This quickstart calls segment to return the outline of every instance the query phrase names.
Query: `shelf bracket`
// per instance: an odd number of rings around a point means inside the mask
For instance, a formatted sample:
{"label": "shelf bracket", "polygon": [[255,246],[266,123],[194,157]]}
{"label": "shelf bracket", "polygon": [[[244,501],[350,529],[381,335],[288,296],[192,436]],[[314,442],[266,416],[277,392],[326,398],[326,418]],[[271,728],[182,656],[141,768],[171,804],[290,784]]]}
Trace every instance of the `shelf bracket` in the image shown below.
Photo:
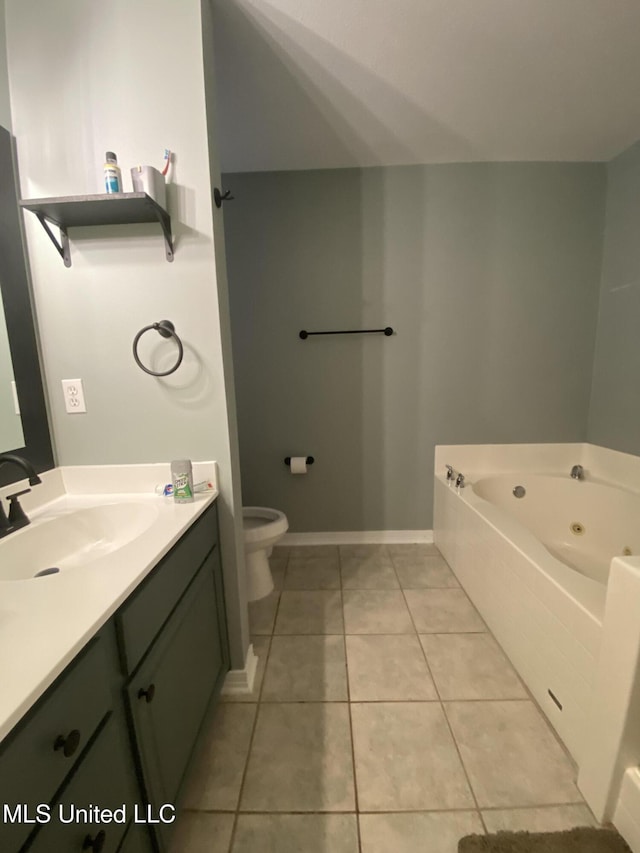
{"label": "shelf bracket", "polygon": [[42,226],[62,258],[66,267],[72,267],[68,236],[66,228],[58,225],[60,234],[60,242],[56,237],[52,231],[44,214],[36,211],[36,215]]}
{"label": "shelf bracket", "polygon": [[169,216],[163,216],[159,210],[155,210],[158,221],[162,229],[164,237],[166,250],[166,260],[169,262],[173,262],[174,258],[174,253],[171,230],[170,229],[170,220]]}

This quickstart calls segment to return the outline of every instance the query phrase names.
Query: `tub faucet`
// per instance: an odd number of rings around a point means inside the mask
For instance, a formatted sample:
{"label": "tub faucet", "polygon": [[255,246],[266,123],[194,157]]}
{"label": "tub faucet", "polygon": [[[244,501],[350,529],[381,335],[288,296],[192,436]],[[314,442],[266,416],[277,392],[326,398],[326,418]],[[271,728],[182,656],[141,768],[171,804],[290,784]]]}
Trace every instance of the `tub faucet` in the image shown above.
{"label": "tub faucet", "polygon": [[582,465],[574,465],[571,470],[570,474],[571,478],[578,480],[584,479],[584,470]]}
{"label": "tub faucet", "polygon": [[460,489],[464,488],[464,482],[465,478],[463,474],[462,473],[458,473],[457,478],[456,476],[455,484],[458,489]]}
{"label": "tub faucet", "polygon": [[450,465],[446,465],[446,480],[449,485],[454,478],[454,470],[452,466]]}

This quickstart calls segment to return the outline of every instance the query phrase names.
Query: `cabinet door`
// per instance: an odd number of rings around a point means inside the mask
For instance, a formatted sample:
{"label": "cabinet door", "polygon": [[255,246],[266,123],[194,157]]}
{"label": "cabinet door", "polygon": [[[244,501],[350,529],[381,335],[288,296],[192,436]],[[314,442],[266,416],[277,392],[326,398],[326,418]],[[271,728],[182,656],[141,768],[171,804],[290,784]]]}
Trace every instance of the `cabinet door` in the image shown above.
{"label": "cabinet door", "polygon": [[[102,641],[94,638],[69,666],[25,719],[0,747],[0,809],[6,803],[13,812],[22,804],[34,812],[36,805],[50,803],[56,792],[73,769],[100,723],[110,710],[109,673]],[[0,852],[17,850],[34,827],[26,823],[0,821]]]}
{"label": "cabinet door", "polygon": [[133,673],[189,585],[208,554],[217,544],[217,521],[215,504],[208,508],[122,606],[116,616],[121,642],[122,655],[127,676]]}
{"label": "cabinet door", "polygon": [[[126,823],[131,817],[139,801],[130,757],[127,753],[127,734],[119,728],[117,719],[111,718],[100,732],[65,789],[51,808],[51,821],[38,832],[29,851],[35,853],[80,853],[84,851],[99,850],[103,853],[115,853],[118,849],[126,827]],[[105,814],[95,815],[90,808],[97,805],[103,810],[121,810],[117,815],[118,821],[112,820]]]}
{"label": "cabinet door", "polygon": [[213,554],[208,557],[194,581],[128,686],[127,694],[148,801],[156,809],[165,804],[174,804],[193,746],[215,686],[223,674],[224,662],[214,583],[215,558]]}

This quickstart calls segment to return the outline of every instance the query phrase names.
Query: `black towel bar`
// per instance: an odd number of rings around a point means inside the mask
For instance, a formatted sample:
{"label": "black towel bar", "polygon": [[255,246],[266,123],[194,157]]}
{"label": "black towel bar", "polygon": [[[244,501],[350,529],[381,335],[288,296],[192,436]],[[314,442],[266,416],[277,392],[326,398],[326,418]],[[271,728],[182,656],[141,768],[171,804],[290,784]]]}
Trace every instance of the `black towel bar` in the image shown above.
{"label": "black towel bar", "polygon": [[299,337],[304,340],[311,336],[324,335],[335,335],[358,334],[366,334],[381,333],[387,336],[391,336],[394,332],[393,327],[384,327],[386,328],[351,330],[342,330],[324,331],[310,332],[302,329],[299,333]]}

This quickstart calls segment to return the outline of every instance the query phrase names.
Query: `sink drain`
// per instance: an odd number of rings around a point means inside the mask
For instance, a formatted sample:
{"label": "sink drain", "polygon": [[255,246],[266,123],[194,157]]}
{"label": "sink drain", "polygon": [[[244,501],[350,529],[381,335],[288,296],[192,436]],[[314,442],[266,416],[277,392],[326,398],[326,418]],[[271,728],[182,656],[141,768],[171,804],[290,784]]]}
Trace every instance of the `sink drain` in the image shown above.
{"label": "sink drain", "polygon": [[44,569],[37,572],[34,576],[34,578],[42,577],[51,575],[59,573],[60,569],[57,567],[52,567]]}
{"label": "sink drain", "polygon": [[584,527],[581,523],[575,522],[570,525],[571,532],[575,535],[582,535],[586,532]]}

